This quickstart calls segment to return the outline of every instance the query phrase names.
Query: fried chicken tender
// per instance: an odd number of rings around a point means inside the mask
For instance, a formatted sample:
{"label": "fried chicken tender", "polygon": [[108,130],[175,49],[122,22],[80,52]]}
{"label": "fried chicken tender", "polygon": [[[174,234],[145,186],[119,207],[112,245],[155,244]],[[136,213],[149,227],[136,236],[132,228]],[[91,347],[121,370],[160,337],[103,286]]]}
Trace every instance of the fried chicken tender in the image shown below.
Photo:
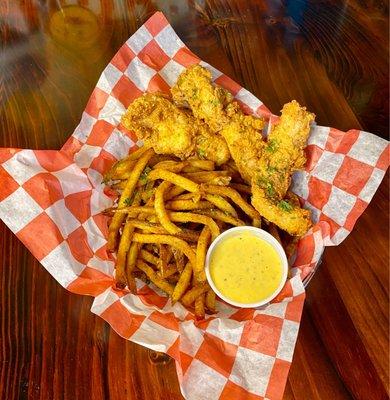
{"label": "fried chicken tender", "polygon": [[238,103],[233,101],[233,97],[230,92],[218,86],[211,83],[211,73],[205,68],[198,65],[190,67],[180,75],[175,86],[171,90],[174,101],[178,105],[190,107],[195,117],[199,119],[204,120],[213,132],[218,132],[223,136],[227,143],[232,157],[235,161],[243,178],[249,183],[253,174],[253,169],[258,163],[261,156],[264,145],[261,135],[261,131],[264,126],[264,120],[243,113]]}
{"label": "fried chicken tender", "polygon": [[161,154],[172,154],[182,159],[198,154],[199,157],[214,161],[218,165],[226,162],[231,157],[225,140],[221,137],[212,133],[207,125],[200,120],[196,120],[189,112],[180,109],[171,102],[166,96],[159,94],[145,94],[131,103],[122,119],[123,125],[128,129],[134,131],[138,139],[142,139],[147,146],[153,147],[156,153]]}
{"label": "fried chicken tender", "polygon": [[311,226],[310,215],[309,211],[301,208],[297,202],[285,197],[291,182],[291,176],[293,172],[303,168],[306,161],[304,150],[310,130],[310,124],[314,119],[314,115],[308,112],[295,101],[293,101],[284,105],[279,123],[274,126],[269,135],[268,141],[253,179],[252,184],[252,203],[262,216],[274,223],[291,234],[299,236],[304,234]]}
{"label": "fried chicken tender", "polygon": [[217,131],[223,136],[227,143],[232,156],[242,176],[252,187],[252,203],[262,216],[293,235],[303,235],[311,226],[310,211],[301,209],[298,203],[289,201],[289,195],[286,194],[291,181],[291,173],[303,167],[305,160],[304,149],[310,129],[310,123],[314,120],[314,115],[308,112],[295,101],[287,104],[283,107],[281,119],[274,127],[266,143],[260,134],[265,122],[261,119],[244,115],[237,103],[233,101],[232,95],[224,89],[212,84],[210,71],[198,65],[189,68],[181,74],[176,84],[171,91],[175,102],[190,107],[195,117],[199,118],[205,121],[212,131]]}

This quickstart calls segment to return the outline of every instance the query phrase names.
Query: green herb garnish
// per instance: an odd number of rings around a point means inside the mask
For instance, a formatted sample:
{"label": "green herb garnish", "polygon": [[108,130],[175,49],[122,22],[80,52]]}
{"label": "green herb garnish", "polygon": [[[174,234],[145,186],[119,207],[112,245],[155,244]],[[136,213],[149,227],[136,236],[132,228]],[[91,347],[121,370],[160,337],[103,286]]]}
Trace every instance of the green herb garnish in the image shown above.
{"label": "green herb garnish", "polygon": [[206,157],[206,152],[204,150],[200,149],[198,149],[197,152],[199,157],[204,158]]}
{"label": "green herb garnish", "polygon": [[291,212],[293,209],[293,207],[288,201],[282,200],[278,203],[278,207],[282,210],[287,212]]}
{"label": "green herb garnish", "polygon": [[143,171],[140,176],[140,180],[142,184],[145,184],[147,181],[148,174],[150,173],[151,169],[151,168],[147,166]]}
{"label": "green herb garnish", "polygon": [[267,151],[271,153],[274,153],[277,149],[277,141],[274,139],[270,139],[272,140],[269,140],[265,149]]}
{"label": "green herb garnish", "polygon": [[271,197],[275,194],[275,190],[271,182],[264,178],[259,178],[257,182],[259,186],[261,186],[266,192],[269,197]]}
{"label": "green herb garnish", "polygon": [[124,200],[124,204],[128,207],[131,206],[131,205],[133,201],[133,195],[131,198],[127,198]]}

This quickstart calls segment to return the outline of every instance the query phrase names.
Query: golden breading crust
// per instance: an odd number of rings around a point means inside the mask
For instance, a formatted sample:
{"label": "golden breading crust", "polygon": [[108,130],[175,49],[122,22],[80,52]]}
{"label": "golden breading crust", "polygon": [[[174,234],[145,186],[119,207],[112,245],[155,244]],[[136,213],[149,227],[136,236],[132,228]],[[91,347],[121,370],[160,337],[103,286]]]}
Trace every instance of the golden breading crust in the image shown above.
{"label": "golden breading crust", "polygon": [[143,140],[146,145],[153,147],[156,153],[161,154],[172,154],[182,159],[184,159],[196,154],[200,157],[214,161],[219,165],[226,162],[231,157],[225,140],[220,136],[212,133],[207,125],[201,121],[196,119],[186,111],[175,106],[167,97],[160,94],[145,94],[137,99],[131,104],[122,118],[123,125],[128,129],[134,131],[138,138]]}

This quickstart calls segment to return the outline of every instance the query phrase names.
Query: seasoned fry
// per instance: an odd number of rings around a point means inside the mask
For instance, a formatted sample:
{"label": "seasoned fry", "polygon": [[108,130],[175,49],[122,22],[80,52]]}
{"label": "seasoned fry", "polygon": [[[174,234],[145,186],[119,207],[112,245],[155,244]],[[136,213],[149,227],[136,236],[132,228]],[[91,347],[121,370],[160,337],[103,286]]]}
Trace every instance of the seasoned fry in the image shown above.
{"label": "seasoned fry", "polygon": [[183,173],[182,176],[186,178],[190,179],[194,182],[199,183],[209,183],[213,180],[217,178],[221,178],[230,177],[227,171],[201,171],[201,172]]}
{"label": "seasoned fry", "polygon": [[164,170],[160,169],[155,169],[150,172],[148,176],[148,180],[154,180],[161,179],[172,183],[183,188],[184,189],[190,192],[198,192],[200,189],[199,185],[189,179],[169,171]]}
{"label": "seasoned fry", "polygon": [[164,271],[160,270],[159,273],[159,275],[163,278],[167,278],[173,275],[178,272],[176,266],[172,264],[169,264],[165,269]]}
{"label": "seasoned fry", "polygon": [[133,241],[140,243],[166,244],[174,247],[182,251],[187,257],[191,262],[194,266],[196,259],[195,252],[191,248],[184,240],[177,238],[173,236],[166,235],[162,235],[144,234],[134,233],[133,237]]}
{"label": "seasoned fry", "polygon": [[253,219],[252,222],[252,226],[259,228],[261,227],[261,220],[260,218],[258,219]]}
{"label": "seasoned fry", "polygon": [[[177,212],[169,211],[168,216],[171,221],[184,223],[191,222],[199,223],[205,225],[206,225],[210,228],[213,239],[219,235],[220,231],[218,226],[212,218],[206,215],[201,215],[204,213],[205,214],[209,212],[209,210],[203,210],[199,210],[199,213],[191,213]],[[135,212],[155,215],[155,209],[150,207],[144,207],[132,206],[122,209],[111,209],[115,213],[120,213],[122,214],[131,212]]]}
{"label": "seasoned fry", "polygon": [[216,312],[216,295],[214,291],[210,288],[206,293],[206,299],[205,301],[207,309],[211,312],[214,313]]}
{"label": "seasoned fry", "polygon": [[160,275],[163,277],[165,277],[167,268],[168,266],[168,257],[169,255],[167,246],[166,246],[163,244],[159,244],[159,261],[157,265],[157,267],[160,271]]}
{"label": "seasoned fry", "polygon": [[192,200],[193,202],[198,201],[200,201],[200,194],[196,193],[187,193],[189,192],[181,194],[180,194],[175,197],[174,200]]}
{"label": "seasoned fry", "polygon": [[[120,239],[118,251],[117,253],[116,268],[115,272],[117,281],[121,286],[125,286],[127,280],[129,289],[132,291],[135,290],[135,286],[132,281],[126,278],[125,266],[127,254],[129,250],[132,236],[134,231],[134,227],[129,223],[129,215],[123,229],[122,234]],[[133,201],[134,205],[139,205],[141,200],[140,191],[135,196]]]}
{"label": "seasoned fry", "polygon": [[205,263],[207,248],[210,242],[211,234],[209,229],[206,225],[202,231],[199,238],[197,245],[196,256],[196,263],[193,267],[194,279],[196,283],[203,283],[206,281],[205,268]]}
{"label": "seasoned fry", "polygon": [[183,272],[185,264],[185,258],[183,253],[175,248],[172,249],[172,250],[176,265],[177,270],[181,273]]}
{"label": "seasoned fry", "polygon": [[209,227],[213,240],[221,233],[218,226],[213,219],[207,216],[194,213],[171,212],[169,212],[169,215],[172,220],[176,222],[182,222],[184,223],[189,222],[193,222],[200,223]]}
{"label": "seasoned fry", "polygon": [[209,202],[205,201],[201,201],[195,202],[191,200],[174,200],[167,203],[166,204],[166,208],[170,210],[181,210],[179,211],[198,209],[209,209],[211,205]]}
{"label": "seasoned fry", "polygon": [[[127,252],[128,252],[130,245],[132,236],[134,231],[134,227],[130,224],[126,223],[123,230],[120,240],[117,256],[115,273],[115,277],[118,283],[122,286],[126,286],[126,276],[125,269]],[[129,288],[130,290],[130,285]]]}
{"label": "seasoned fry", "polygon": [[154,167],[157,164],[163,161],[169,161],[167,160],[174,161],[180,160],[175,157],[170,155],[164,154],[154,154],[152,158],[150,160],[149,165],[150,167]]}
{"label": "seasoned fry", "polygon": [[203,293],[198,297],[196,298],[194,308],[195,315],[197,319],[204,319],[205,315],[205,294]]}
{"label": "seasoned fry", "polygon": [[272,223],[270,223],[268,227],[269,232],[281,245],[282,243],[282,239],[281,241],[280,235],[276,226]]}
{"label": "seasoned fry", "polygon": [[250,205],[247,203],[245,201],[237,191],[231,188],[227,187],[223,187],[215,185],[204,185],[202,188],[206,193],[215,194],[228,197],[244,211],[247,215],[253,219],[259,219],[260,217],[259,213]]}
{"label": "seasoned fry", "polygon": [[235,218],[230,215],[228,215],[217,209],[201,210],[197,209],[199,210],[195,210],[197,214],[202,214],[210,217],[216,220],[235,226],[244,226],[245,224],[241,219]]}
{"label": "seasoned fry", "polygon": [[127,257],[126,268],[126,273],[127,285],[129,289],[132,293],[136,293],[136,287],[134,278],[132,274],[134,270],[140,247],[141,246],[137,243],[133,242],[130,246]]}
{"label": "seasoned fry", "polygon": [[110,180],[127,179],[130,175],[131,171],[135,165],[137,160],[148,150],[148,146],[142,146],[132,153],[125,158],[116,162],[104,176],[103,182],[106,182]]}
{"label": "seasoned fry", "polygon": [[157,216],[161,224],[170,234],[174,235],[180,232],[181,230],[180,228],[170,221],[168,214],[165,208],[164,201],[164,195],[165,191],[171,187],[171,183],[164,181],[159,186],[156,192],[155,201],[155,208]]}
{"label": "seasoned fry", "polygon": [[174,288],[174,286],[173,286],[167,282],[164,278],[160,277],[153,269],[142,260],[138,259],[137,262],[137,267],[146,274],[146,275],[150,280],[152,282],[158,287],[170,295],[172,295]]}
{"label": "seasoned fry", "polygon": [[182,304],[187,307],[191,305],[196,299],[198,297],[209,289],[209,286],[206,284],[204,284],[199,286],[195,286],[185,293],[181,299]]}
{"label": "seasoned fry", "polygon": [[205,193],[204,197],[207,201],[211,203],[221,210],[223,212],[231,215],[237,218],[238,216],[236,211],[232,205],[220,195],[206,194]]}
{"label": "seasoned fry", "polygon": [[235,183],[231,183],[230,186],[231,187],[239,192],[251,195],[252,193],[251,187],[245,184]]}
{"label": "seasoned fry", "polygon": [[[128,199],[131,199],[135,186],[141,174],[150,158],[153,156],[153,149],[148,149],[141,157],[137,162],[133,169],[119,200],[118,208],[122,208],[126,206]],[[116,247],[118,232],[121,225],[126,215],[118,213],[113,216],[111,223],[109,227],[108,245],[107,246],[110,251],[114,250]]]}
{"label": "seasoned fry", "polygon": [[176,173],[178,173],[182,171],[184,167],[185,167],[190,164],[186,161],[180,162],[173,161],[167,160],[169,161],[162,161],[158,163],[154,166],[154,169],[161,169]]}
{"label": "seasoned fry", "polygon": [[185,172],[196,172],[199,170],[210,171],[214,170],[215,166],[214,162],[210,160],[190,159],[188,161],[188,165],[184,167],[182,171]]}
{"label": "seasoned fry", "polygon": [[[134,226],[134,227],[143,231],[143,233],[168,234],[168,232],[165,228],[158,224],[147,221],[136,219],[128,219],[129,223]],[[199,233],[192,230],[183,228],[180,232],[175,236],[187,241],[192,242],[196,242],[199,237]]]}
{"label": "seasoned fry", "polygon": [[185,189],[182,188],[178,186],[175,186],[172,188],[165,194],[164,199],[167,201],[185,192]]}
{"label": "seasoned fry", "polygon": [[171,300],[172,300],[172,304],[173,304],[179,300],[183,295],[186,291],[191,281],[192,271],[192,266],[190,262],[188,262],[180,276],[180,277],[174,289]]}
{"label": "seasoned fry", "polygon": [[159,258],[154,255],[145,249],[141,249],[140,252],[141,257],[146,261],[151,264],[157,266],[159,261]]}

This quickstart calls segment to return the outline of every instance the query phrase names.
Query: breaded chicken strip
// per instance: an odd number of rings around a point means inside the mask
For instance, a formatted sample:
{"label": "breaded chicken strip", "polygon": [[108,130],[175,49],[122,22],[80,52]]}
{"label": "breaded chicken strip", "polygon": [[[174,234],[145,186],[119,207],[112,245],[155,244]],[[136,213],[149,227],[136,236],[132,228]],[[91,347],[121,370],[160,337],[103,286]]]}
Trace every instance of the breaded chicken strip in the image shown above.
{"label": "breaded chicken strip", "polygon": [[161,154],[172,154],[182,159],[198,154],[199,157],[214,161],[218,165],[224,163],[231,157],[225,140],[221,137],[212,133],[207,125],[201,121],[195,119],[187,112],[176,107],[166,96],[157,94],[145,94],[132,102],[122,118],[123,125],[128,129],[134,131],[138,138],[143,140],[146,145],[153,147],[156,153]]}
{"label": "breaded chicken strip", "polygon": [[272,130],[267,143],[263,139],[261,133],[264,124],[263,120],[249,116],[244,115],[230,93],[223,89],[212,84],[210,71],[198,65],[189,68],[182,73],[172,91],[174,101],[180,104],[189,106],[195,116],[205,121],[213,131],[217,131],[225,138],[232,156],[243,178],[252,185],[253,198],[252,203],[262,216],[293,235],[302,235],[308,230],[311,224],[309,211],[301,209],[299,204],[292,203],[285,196],[291,180],[291,174],[296,170],[302,168],[305,162],[304,149],[310,129],[310,123],[315,117],[294,101],[284,106],[280,121]]}
{"label": "breaded chicken strip", "polygon": [[233,96],[226,90],[218,86],[211,83],[211,73],[205,68],[199,65],[194,65],[185,70],[179,77],[176,84],[171,90],[174,101],[178,105],[190,107],[195,117],[206,122],[213,132],[219,132],[225,139],[227,143],[231,154],[236,163],[243,178],[249,183],[253,174],[253,169],[259,161],[264,145],[261,134],[261,131],[264,126],[264,120],[243,113],[238,103],[233,100]]}
{"label": "breaded chicken strip", "polygon": [[310,124],[314,119],[314,115],[308,112],[295,101],[293,101],[284,105],[279,123],[272,128],[268,141],[255,174],[252,180],[252,203],[262,216],[293,235],[301,236],[311,227],[310,211],[301,208],[298,202],[293,202],[286,194],[291,182],[291,176],[293,172],[303,168],[306,161],[304,150],[310,130]]}

